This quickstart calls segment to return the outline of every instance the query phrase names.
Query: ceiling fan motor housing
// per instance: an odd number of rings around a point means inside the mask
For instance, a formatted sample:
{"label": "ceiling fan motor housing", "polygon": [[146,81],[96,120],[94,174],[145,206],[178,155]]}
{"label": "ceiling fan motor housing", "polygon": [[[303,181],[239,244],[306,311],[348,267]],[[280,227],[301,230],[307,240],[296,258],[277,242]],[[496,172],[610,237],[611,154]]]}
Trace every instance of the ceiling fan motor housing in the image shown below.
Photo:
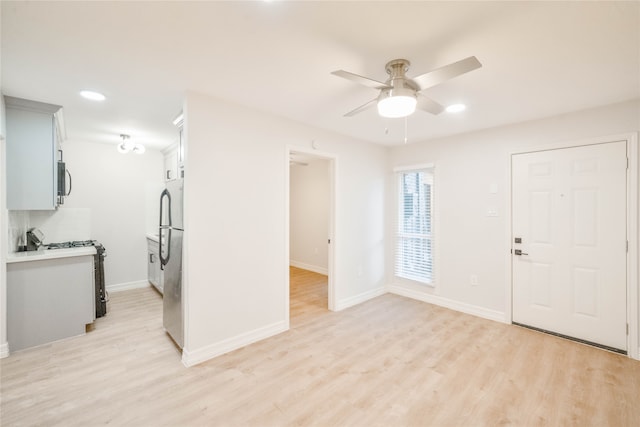
{"label": "ceiling fan motor housing", "polygon": [[386,83],[389,87],[381,89],[378,99],[378,110],[380,115],[393,118],[404,117],[412,113],[415,109],[417,101],[417,93],[418,87],[404,75],[409,68],[410,62],[404,59],[397,59],[387,63],[385,69],[390,76]]}
{"label": "ceiling fan motor housing", "polygon": [[416,97],[416,93],[419,89],[416,84],[406,77],[405,73],[409,70],[410,63],[407,59],[395,59],[386,64],[385,68],[390,77],[385,83],[392,87],[382,89],[379,96],[379,100],[390,97],[401,96]]}

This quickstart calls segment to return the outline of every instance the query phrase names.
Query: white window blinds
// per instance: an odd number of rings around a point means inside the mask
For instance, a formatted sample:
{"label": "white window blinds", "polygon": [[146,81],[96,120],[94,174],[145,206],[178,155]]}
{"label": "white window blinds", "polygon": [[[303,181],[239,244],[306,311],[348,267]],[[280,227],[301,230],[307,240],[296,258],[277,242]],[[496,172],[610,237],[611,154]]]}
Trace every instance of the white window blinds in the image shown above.
{"label": "white window blinds", "polygon": [[428,284],[432,284],[434,271],[433,252],[433,167],[425,167],[420,169],[397,171],[398,185],[398,203],[396,227],[395,276]]}

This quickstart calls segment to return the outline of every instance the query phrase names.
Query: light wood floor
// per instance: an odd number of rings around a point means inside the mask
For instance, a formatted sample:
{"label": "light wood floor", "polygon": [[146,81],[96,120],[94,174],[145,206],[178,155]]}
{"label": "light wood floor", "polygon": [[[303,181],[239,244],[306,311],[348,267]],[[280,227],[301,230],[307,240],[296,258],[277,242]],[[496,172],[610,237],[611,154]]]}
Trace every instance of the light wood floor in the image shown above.
{"label": "light wood floor", "polygon": [[111,294],[108,317],[98,320],[95,329],[88,335],[16,353],[1,361],[1,425],[84,426],[106,424],[117,426],[426,426],[514,425],[521,426],[640,426],[640,363],[619,355],[514,326],[484,320],[395,295],[385,295],[338,313],[326,311],[326,277],[292,268],[291,330],[189,369],[183,367],[178,353],[161,328],[161,297],[150,288]]}
{"label": "light wood floor", "polygon": [[328,289],[327,276],[322,275],[309,271],[293,267],[290,267],[290,328],[296,328],[316,320],[324,315],[329,314],[328,307]]}

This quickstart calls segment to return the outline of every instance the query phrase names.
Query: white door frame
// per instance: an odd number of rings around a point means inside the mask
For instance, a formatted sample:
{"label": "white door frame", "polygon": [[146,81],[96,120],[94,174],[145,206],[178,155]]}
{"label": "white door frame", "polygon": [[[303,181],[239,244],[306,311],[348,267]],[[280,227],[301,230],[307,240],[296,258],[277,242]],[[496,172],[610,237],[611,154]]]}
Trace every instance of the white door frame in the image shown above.
{"label": "white door frame", "polygon": [[[639,297],[640,295],[638,251],[639,225],[638,200],[639,190],[638,177],[638,133],[627,133],[625,134],[607,136],[575,141],[559,142],[541,146],[534,146],[527,149],[519,149],[508,153],[508,184],[509,192],[507,193],[505,211],[507,215],[507,226],[505,239],[507,248],[512,249],[512,204],[512,164],[511,160],[514,155],[535,152],[621,141],[627,141],[627,155],[629,163],[627,173],[627,238],[628,242],[627,263],[627,321],[628,325],[627,346],[627,353],[630,358],[640,360],[639,336],[640,330]],[[513,278],[511,254],[509,249],[506,253],[506,286],[505,319],[506,323],[512,324],[512,294]]]}
{"label": "white door frame", "polygon": [[289,292],[290,288],[289,273],[290,249],[290,158],[292,152],[304,153],[322,159],[328,160],[329,164],[329,199],[328,238],[329,242],[328,247],[328,309],[331,311],[336,311],[337,304],[336,299],[337,291],[336,293],[337,284],[335,278],[335,269],[336,251],[335,247],[336,229],[336,196],[337,180],[338,160],[337,155],[308,148],[292,145],[287,145],[285,152],[285,182],[286,188],[285,225],[286,285],[286,290],[285,295],[286,301],[285,308],[287,325],[289,325],[290,313],[290,309]]}

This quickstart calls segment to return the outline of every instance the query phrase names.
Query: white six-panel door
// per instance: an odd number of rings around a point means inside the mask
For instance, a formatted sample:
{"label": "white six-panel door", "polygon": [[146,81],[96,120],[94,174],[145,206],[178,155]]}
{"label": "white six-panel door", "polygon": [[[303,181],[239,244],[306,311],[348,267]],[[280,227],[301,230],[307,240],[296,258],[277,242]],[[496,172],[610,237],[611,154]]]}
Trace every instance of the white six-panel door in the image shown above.
{"label": "white six-panel door", "polygon": [[[626,351],[626,244],[626,183],[627,153],[626,141],[512,155],[512,316],[514,322]],[[520,238],[522,243],[516,243],[516,238]]]}

